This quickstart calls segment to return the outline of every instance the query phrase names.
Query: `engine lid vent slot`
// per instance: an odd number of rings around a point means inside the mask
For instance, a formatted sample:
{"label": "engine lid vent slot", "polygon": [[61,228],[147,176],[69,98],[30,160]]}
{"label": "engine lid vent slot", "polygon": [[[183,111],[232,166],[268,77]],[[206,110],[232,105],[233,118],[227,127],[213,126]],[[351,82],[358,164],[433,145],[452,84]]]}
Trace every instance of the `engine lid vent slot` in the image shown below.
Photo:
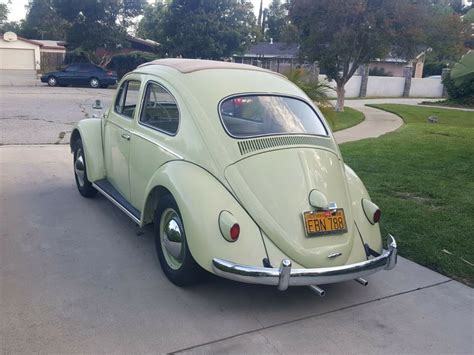
{"label": "engine lid vent slot", "polygon": [[316,146],[318,145],[318,137],[304,136],[280,136],[278,137],[269,137],[239,141],[238,145],[241,155],[244,155],[263,150],[271,149],[276,147],[287,146],[309,145]]}

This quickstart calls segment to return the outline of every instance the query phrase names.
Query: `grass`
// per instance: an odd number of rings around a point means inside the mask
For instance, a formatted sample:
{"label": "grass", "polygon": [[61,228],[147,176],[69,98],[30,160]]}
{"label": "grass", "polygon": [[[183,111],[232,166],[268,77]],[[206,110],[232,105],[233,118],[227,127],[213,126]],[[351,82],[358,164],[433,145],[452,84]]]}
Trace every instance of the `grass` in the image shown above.
{"label": "grass", "polygon": [[348,107],[344,107],[344,112],[335,112],[332,107],[327,108],[323,108],[321,109],[333,132],[349,128],[358,124],[362,122],[365,118],[363,113],[354,109]]}
{"label": "grass", "polygon": [[[370,139],[344,144],[341,147],[345,162],[357,172],[364,182],[372,198],[381,208],[383,212],[381,226],[384,236],[389,232],[397,237],[400,255],[474,287],[474,116],[473,112],[391,104],[373,106],[399,115],[407,123],[398,130],[377,139]],[[433,115],[438,116],[438,123],[427,123],[427,117]]]}

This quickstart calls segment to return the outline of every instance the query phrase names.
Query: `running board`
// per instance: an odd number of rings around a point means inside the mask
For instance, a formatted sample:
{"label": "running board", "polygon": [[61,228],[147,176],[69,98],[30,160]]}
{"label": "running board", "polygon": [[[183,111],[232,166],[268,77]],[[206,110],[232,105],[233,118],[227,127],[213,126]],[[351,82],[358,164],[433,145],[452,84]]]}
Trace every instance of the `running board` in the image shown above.
{"label": "running board", "polygon": [[140,216],[140,211],[131,205],[107,179],[102,179],[96,181],[92,184],[94,188],[115,205],[130,218],[139,225],[141,225]]}

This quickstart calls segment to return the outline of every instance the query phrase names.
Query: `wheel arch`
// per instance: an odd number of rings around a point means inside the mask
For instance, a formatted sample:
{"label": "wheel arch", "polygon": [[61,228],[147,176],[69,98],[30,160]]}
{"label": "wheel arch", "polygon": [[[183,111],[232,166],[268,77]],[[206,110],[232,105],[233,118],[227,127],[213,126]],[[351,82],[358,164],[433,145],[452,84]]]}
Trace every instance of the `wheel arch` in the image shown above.
{"label": "wheel arch", "polygon": [[99,119],[86,119],[78,122],[78,123],[71,133],[70,146],[72,153],[76,148],[76,143],[78,139],[81,139],[83,145],[87,168],[87,177],[89,181],[93,182],[105,177],[105,170],[102,139],[102,121]]}
{"label": "wheel arch", "polygon": [[[179,160],[166,163],[158,169],[150,180],[142,210],[142,221],[149,223],[160,203],[160,198],[165,194],[171,194],[177,203],[182,217],[191,254],[199,265],[208,271],[212,272],[212,258],[220,258],[246,265],[262,266],[262,260],[267,257],[262,237],[259,228],[233,196],[219,180],[203,168],[186,161]],[[229,211],[237,220],[241,229],[241,236],[238,241],[231,243],[225,240],[219,229],[219,216],[222,211]]]}

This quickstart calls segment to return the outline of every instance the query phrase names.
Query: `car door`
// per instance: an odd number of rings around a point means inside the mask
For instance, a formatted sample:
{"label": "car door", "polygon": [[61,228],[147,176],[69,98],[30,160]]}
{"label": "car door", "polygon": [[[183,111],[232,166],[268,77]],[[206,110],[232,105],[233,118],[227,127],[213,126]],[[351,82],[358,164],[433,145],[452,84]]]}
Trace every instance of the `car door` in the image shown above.
{"label": "car door", "polygon": [[79,65],[77,64],[71,64],[63,70],[59,79],[59,83],[61,84],[72,85],[77,85],[77,80]]}
{"label": "car door", "polygon": [[130,188],[129,167],[130,149],[131,131],[134,126],[134,121],[138,115],[141,81],[139,75],[130,75],[127,80],[123,81],[118,91],[114,105],[110,111],[104,126],[104,154],[107,178],[119,193],[128,201],[130,201]]}
{"label": "car door", "polygon": [[179,132],[181,117],[181,112],[177,98],[177,93],[168,85],[162,82],[158,82],[157,78],[153,78],[144,84],[140,113],[137,119],[136,129],[133,133],[133,138],[130,147],[130,178],[132,205],[138,209],[142,209],[146,195],[146,189],[151,178],[158,168],[170,160],[181,159],[180,154],[176,147],[179,139]]}

